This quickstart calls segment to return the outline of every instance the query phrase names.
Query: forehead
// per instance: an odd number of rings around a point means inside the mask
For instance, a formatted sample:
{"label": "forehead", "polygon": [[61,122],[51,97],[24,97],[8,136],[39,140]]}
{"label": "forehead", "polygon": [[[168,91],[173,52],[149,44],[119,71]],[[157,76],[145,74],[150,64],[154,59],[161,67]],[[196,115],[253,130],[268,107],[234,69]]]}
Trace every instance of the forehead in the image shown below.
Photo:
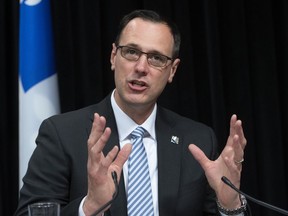
{"label": "forehead", "polygon": [[123,30],[121,34],[120,41],[119,40],[120,45],[125,45],[134,44],[140,48],[144,51],[158,51],[164,54],[171,54],[173,49],[174,41],[173,37],[169,28],[166,24],[153,22],[144,20],[139,18],[135,18],[129,22]]}

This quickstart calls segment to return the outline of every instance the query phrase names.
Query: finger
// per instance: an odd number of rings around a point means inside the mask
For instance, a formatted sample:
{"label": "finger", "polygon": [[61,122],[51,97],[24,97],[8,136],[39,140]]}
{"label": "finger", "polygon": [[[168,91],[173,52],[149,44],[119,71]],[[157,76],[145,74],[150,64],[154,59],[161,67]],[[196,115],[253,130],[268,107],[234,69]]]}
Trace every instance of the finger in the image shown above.
{"label": "finger", "polygon": [[235,129],[235,125],[237,120],[237,116],[238,115],[234,114],[231,116],[230,123],[230,134],[229,135],[233,137],[236,133]]}
{"label": "finger", "polygon": [[124,145],[118,154],[113,164],[118,167],[122,169],[122,168],[124,164],[127,160],[128,159],[132,149],[132,145],[131,144],[127,144],[125,145]]}
{"label": "finger", "polygon": [[234,114],[233,114],[230,121],[230,133],[228,139],[228,143],[227,141],[228,146],[232,145],[233,143],[234,136],[237,135],[239,136],[239,141],[242,147],[242,149],[244,149],[247,143],[246,138],[245,138],[242,126],[242,121],[237,119],[237,116]]}
{"label": "finger", "polygon": [[106,120],[103,116],[99,116],[98,112],[97,114],[96,112],[94,115],[94,118],[90,134],[88,140],[88,149],[91,149],[96,143],[102,134],[104,130],[106,124]]}
{"label": "finger", "polygon": [[109,152],[105,158],[101,163],[102,166],[99,167],[99,173],[102,174],[106,174],[110,166],[111,168],[111,170],[117,172],[118,180],[120,180],[120,175],[124,164],[127,160],[128,159],[132,149],[132,145],[130,144],[125,144],[118,154],[119,147],[118,149],[118,146],[114,146],[112,150]]}
{"label": "finger", "polygon": [[239,143],[241,144],[242,148],[243,149],[244,149],[247,143],[247,141],[245,137],[242,125],[242,121],[241,120],[237,120],[236,124],[235,122],[235,127],[236,133],[239,137]]}
{"label": "finger", "polygon": [[232,146],[234,153],[233,159],[236,165],[241,165],[241,162],[239,161],[242,161],[244,157],[244,151],[239,141],[239,136],[237,135],[236,134],[233,138],[233,144]]}
{"label": "finger", "polygon": [[[89,155],[92,159],[93,161],[98,162],[102,154],[102,151],[108,140],[111,134],[111,129],[109,128],[105,128],[104,132],[102,134],[95,144],[93,145],[92,146],[89,151]],[[89,144],[89,141],[88,142]]]}
{"label": "finger", "polygon": [[118,146],[114,146],[109,152],[105,158],[103,158],[99,167],[99,173],[102,174],[107,174],[107,171],[110,166],[111,165],[119,150]]}
{"label": "finger", "polygon": [[210,161],[206,156],[202,150],[200,148],[193,144],[190,144],[188,147],[190,152],[191,152],[195,159],[200,163],[201,167],[205,170],[205,167],[208,166],[208,165]]}

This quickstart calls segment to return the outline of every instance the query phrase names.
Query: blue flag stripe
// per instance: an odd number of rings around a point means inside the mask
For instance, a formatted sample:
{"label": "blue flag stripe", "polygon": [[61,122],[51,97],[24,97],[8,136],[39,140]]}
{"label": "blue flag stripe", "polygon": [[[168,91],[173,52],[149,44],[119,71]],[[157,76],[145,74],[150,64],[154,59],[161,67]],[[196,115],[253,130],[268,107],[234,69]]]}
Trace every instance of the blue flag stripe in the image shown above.
{"label": "blue flag stripe", "polygon": [[19,57],[19,72],[24,91],[27,92],[31,87],[52,75],[56,72],[54,58],[54,53],[51,16],[50,11],[50,4],[48,0],[42,0],[39,4],[32,6],[28,6],[24,3],[20,4],[20,36],[19,40],[20,44]]}

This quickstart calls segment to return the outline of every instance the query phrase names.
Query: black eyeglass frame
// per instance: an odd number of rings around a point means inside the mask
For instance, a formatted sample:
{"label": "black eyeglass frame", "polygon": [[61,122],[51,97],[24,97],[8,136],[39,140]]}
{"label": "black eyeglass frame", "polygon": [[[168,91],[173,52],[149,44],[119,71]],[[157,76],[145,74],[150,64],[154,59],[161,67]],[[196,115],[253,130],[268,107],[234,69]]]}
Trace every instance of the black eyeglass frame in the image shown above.
{"label": "black eyeglass frame", "polygon": [[[149,65],[153,67],[162,68],[166,67],[171,64],[172,64],[175,59],[172,58],[162,54],[156,53],[150,53],[144,52],[134,47],[129,46],[125,46],[117,45],[116,48],[116,52],[119,48],[120,50],[120,52],[121,56],[129,61],[135,61],[135,62],[139,60],[142,55],[145,54],[147,57],[147,61]],[[122,48],[129,48],[134,50],[140,53],[139,57],[137,58],[139,59],[131,60],[133,59],[128,59],[124,56],[122,52]],[[150,55],[155,56],[153,55],[164,57],[166,59],[167,59],[164,65],[162,66],[157,66],[150,63],[152,62],[149,62],[149,56],[152,56]],[[168,63],[169,59],[172,62]]]}

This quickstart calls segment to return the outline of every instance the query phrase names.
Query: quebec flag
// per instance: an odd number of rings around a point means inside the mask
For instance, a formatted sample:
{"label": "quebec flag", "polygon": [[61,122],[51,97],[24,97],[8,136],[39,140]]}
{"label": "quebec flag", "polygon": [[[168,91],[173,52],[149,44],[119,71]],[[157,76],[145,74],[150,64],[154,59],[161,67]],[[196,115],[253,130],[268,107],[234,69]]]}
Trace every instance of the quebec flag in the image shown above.
{"label": "quebec flag", "polygon": [[60,112],[58,92],[57,74],[55,69],[54,54],[52,27],[52,23],[50,11],[50,4],[49,0],[20,0],[20,20],[19,43],[19,187],[22,188],[22,179],[26,172],[29,159],[36,146],[35,141],[41,122],[46,118],[52,115]]}

